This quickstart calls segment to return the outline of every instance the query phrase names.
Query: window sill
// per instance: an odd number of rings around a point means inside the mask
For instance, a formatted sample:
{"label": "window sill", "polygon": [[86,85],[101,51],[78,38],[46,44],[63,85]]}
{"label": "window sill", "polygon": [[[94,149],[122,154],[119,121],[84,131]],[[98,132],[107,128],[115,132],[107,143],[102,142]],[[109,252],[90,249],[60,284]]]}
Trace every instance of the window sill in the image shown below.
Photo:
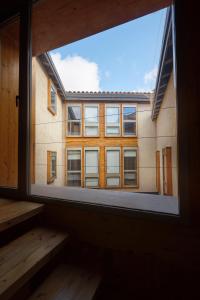
{"label": "window sill", "polygon": [[172,215],[177,216],[179,213],[179,209],[178,198],[171,196],[164,196],[149,194],[126,192],[112,191],[93,189],[80,188],[72,187],[60,187],[41,185],[31,185],[31,192],[32,196],[37,197],[43,197],[43,199],[48,198],[49,202],[52,200],[57,201],[62,200],[62,202],[71,202],[81,204],[88,204],[97,206],[110,207],[113,209],[123,209],[131,211],[151,212],[151,213]]}
{"label": "window sill", "polygon": [[48,105],[48,109],[51,114],[55,116],[57,113],[55,109],[53,107],[49,106]]}

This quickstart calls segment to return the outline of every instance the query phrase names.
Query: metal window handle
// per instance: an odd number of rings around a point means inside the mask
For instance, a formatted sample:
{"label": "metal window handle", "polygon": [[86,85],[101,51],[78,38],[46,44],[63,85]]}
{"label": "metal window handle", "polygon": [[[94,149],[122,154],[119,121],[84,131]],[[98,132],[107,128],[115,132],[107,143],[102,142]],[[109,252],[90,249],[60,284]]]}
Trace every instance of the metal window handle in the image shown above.
{"label": "metal window handle", "polygon": [[16,107],[19,107],[19,102],[20,98],[18,94],[16,97]]}

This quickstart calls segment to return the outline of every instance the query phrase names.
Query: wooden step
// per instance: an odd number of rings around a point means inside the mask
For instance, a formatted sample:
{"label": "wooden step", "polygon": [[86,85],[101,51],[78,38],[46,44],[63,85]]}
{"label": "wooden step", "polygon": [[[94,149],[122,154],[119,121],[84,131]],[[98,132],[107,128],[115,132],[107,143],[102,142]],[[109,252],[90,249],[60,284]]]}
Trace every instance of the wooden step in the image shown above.
{"label": "wooden step", "polygon": [[36,228],[16,239],[0,249],[0,300],[8,299],[12,296],[43,266],[61,249],[68,238],[68,234],[60,232],[56,230],[45,228]]}
{"label": "wooden step", "polygon": [[34,300],[38,299],[45,300],[88,300],[92,299],[100,283],[101,279],[101,274],[98,272],[91,269],[87,269],[86,267],[81,267],[73,265],[61,264],[51,273],[28,300]]}
{"label": "wooden step", "polygon": [[14,201],[2,199],[0,199],[0,232],[1,232],[19,223],[24,221],[41,212],[44,206],[43,204],[33,203],[34,202],[18,201]]}

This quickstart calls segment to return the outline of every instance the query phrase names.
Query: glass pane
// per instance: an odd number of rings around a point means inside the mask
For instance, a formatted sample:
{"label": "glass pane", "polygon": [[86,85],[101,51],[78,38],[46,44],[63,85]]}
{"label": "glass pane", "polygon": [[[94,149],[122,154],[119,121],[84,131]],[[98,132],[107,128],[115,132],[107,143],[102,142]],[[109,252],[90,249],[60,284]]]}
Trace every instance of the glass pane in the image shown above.
{"label": "glass pane", "polygon": [[136,174],[137,176],[136,172],[127,172],[129,173],[125,173],[124,176],[124,184],[126,185],[130,185],[132,186],[137,184],[137,178]]}
{"label": "glass pane", "polygon": [[68,119],[71,120],[80,120],[81,118],[81,110],[79,106],[69,106],[68,109]]}
{"label": "glass pane", "polygon": [[127,135],[135,135],[136,133],[136,123],[134,122],[125,122],[124,125],[124,134]]}
{"label": "glass pane", "polygon": [[107,178],[107,186],[119,186],[120,182],[120,179],[118,177],[114,177],[112,178]]}
{"label": "glass pane", "polygon": [[97,123],[98,123],[98,107],[85,107],[85,122],[88,123],[92,123],[90,122]]}
{"label": "glass pane", "polygon": [[106,123],[120,124],[119,123],[119,107],[110,107],[106,108]]}
{"label": "glass pane", "polygon": [[67,179],[68,179],[67,181],[67,185],[70,186],[79,186],[80,188],[81,184],[81,174],[79,173],[73,173],[73,174],[68,172]]}
{"label": "glass pane", "polygon": [[118,150],[107,150],[107,173],[110,174],[115,173],[115,174],[120,172],[120,151]]}
{"label": "glass pane", "polygon": [[81,129],[81,123],[79,122],[68,122],[68,134],[71,135],[80,135]]}
{"label": "glass pane", "polygon": [[97,136],[98,134],[98,127],[96,126],[97,127],[91,126],[86,126],[85,129],[85,135],[90,136]]}
{"label": "glass pane", "polygon": [[0,154],[0,186],[11,187],[17,187],[18,179],[18,108],[15,97],[19,95],[19,22],[19,17],[0,27]]}
{"label": "glass pane", "polygon": [[79,150],[72,150],[68,151],[68,164],[67,162],[68,167],[68,171],[76,171],[81,170],[81,151]]}
{"label": "glass pane", "polygon": [[56,108],[56,93],[52,85],[51,87],[51,105]]}
{"label": "glass pane", "polygon": [[120,133],[120,130],[118,126],[117,127],[111,126],[108,127],[108,125],[106,129],[106,134],[115,135]]}
{"label": "glass pane", "polygon": [[86,178],[85,181],[85,186],[88,187],[98,187],[98,178]]}
{"label": "glass pane", "polygon": [[126,120],[136,120],[136,107],[124,107],[123,110],[123,119]]}
{"label": "glass pane", "polygon": [[85,153],[85,173],[88,174],[98,174],[98,151],[96,150],[86,150]]}
{"label": "glass pane", "polygon": [[138,153],[134,150],[125,150],[124,153],[124,170],[136,170],[137,168],[137,160],[136,153]]}

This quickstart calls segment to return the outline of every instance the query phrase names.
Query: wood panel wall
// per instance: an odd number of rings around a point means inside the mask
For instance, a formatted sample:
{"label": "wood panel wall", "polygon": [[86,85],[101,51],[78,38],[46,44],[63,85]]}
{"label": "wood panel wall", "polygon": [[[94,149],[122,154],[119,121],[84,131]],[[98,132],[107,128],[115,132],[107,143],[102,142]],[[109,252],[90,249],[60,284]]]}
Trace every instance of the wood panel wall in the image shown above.
{"label": "wood panel wall", "polygon": [[[16,106],[16,97],[19,93],[19,50],[17,36],[13,36],[10,32],[10,25],[0,28],[0,142],[0,186],[15,187],[17,186],[18,172],[18,162],[17,164],[18,156],[18,109]],[[16,29],[19,25],[19,22],[15,22]]]}

